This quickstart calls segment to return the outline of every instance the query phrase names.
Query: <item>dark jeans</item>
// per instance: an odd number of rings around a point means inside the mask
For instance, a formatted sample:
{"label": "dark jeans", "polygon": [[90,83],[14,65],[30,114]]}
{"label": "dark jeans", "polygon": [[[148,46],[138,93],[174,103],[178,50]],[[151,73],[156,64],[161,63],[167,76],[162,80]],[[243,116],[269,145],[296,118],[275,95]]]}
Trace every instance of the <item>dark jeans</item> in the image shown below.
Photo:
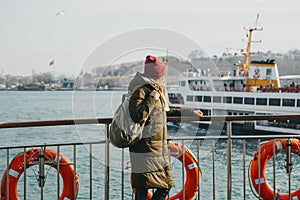
{"label": "dark jeans", "polygon": [[[165,199],[167,196],[169,192],[169,189],[159,188],[157,189],[156,189],[151,199],[152,200],[165,200]],[[140,190],[136,190],[135,196],[135,200],[147,200],[148,189],[147,191],[147,189],[144,189]]]}

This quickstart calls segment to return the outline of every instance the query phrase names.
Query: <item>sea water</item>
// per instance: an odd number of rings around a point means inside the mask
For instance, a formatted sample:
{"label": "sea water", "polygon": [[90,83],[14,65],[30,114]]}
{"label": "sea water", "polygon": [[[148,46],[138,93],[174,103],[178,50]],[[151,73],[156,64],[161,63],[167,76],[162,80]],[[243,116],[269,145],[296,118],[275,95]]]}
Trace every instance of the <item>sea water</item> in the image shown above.
{"label": "sea water", "polygon": [[[0,91],[0,122],[12,122],[69,119],[91,119],[112,117],[115,110],[121,101],[121,97],[124,91],[47,91],[43,92],[27,91],[22,92],[14,91]],[[0,147],[32,145],[49,145],[59,143],[93,142],[105,140],[105,125],[89,125],[64,126],[0,129]],[[200,199],[213,199],[213,195],[217,199],[227,199],[227,141],[219,139],[214,141],[200,141],[200,152],[197,152],[197,143],[193,141],[185,141],[185,145],[196,155],[200,154],[199,164],[202,171],[202,178],[200,184]],[[246,199],[255,199],[248,181],[248,167],[257,149],[258,144],[256,140],[247,140],[245,156],[245,174],[243,174],[243,140],[238,140],[232,142],[232,199],[243,199],[243,177],[246,177]],[[105,183],[104,179],[105,161],[104,144],[93,145],[93,165],[92,169],[93,199],[104,199],[104,193]],[[89,145],[76,146],[76,162],[80,185],[78,199],[90,199],[89,168]],[[121,163],[120,158],[121,150],[111,146],[110,153],[110,183],[109,187],[110,199],[120,199],[121,193]],[[27,170],[26,191],[27,199],[40,199],[40,190],[37,179],[38,166],[34,166]],[[283,193],[287,192],[288,177],[284,170],[285,160],[285,154],[276,156],[276,187]],[[44,199],[57,199],[56,170],[50,167],[46,167],[47,176],[44,191]],[[171,196],[177,193],[182,186],[182,167],[180,162],[172,158],[172,167],[176,185],[171,191]],[[169,137],[192,135],[198,134],[198,128],[195,132],[195,126],[190,124],[182,124],[181,128],[173,130],[170,125]],[[297,156],[293,156],[292,191],[297,190],[300,180],[298,171],[299,167],[299,160]],[[132,199],[132,193],[130,185],[130,169],[126,169],[125,174],[125,199]],[[0,148],[0,176],[2,176],[7,166],[7,151]],[[73,146],[62,146],[59,151],[74,162]],[[24,150],[24,148],[10,149],[9,154],[10,161],[16,155]],[[18,192],[21,199],[23,198],[23,175],[18,183]],[[272,186],[272,162],[267,167],[267,176]],[[125,150],[125,162],[129,161],[128,150]],[[60,180],[60,192],[64,186]],[[207,133],[202,131],[202,135]]]}

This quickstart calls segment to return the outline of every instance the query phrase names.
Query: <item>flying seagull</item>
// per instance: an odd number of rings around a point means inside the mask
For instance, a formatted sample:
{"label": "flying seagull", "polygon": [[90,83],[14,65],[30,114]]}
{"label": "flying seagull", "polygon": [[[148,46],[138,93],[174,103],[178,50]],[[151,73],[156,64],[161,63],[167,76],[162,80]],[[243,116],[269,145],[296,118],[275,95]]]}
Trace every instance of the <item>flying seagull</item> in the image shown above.
{"label": "flying seagull", "polygon": [[64,9],[63,11],[56,13],[56,16],[63,15],[64,15],[66,11]]}

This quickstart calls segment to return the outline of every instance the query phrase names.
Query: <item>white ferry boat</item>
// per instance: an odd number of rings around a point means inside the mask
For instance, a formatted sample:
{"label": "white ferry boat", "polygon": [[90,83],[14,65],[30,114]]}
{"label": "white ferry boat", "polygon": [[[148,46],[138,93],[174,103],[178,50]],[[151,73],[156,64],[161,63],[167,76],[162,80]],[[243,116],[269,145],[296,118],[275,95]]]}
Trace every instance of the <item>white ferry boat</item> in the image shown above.
{"label": "white ferry boat", "polygon": [[[168,95],[171,107],[185,107],[199,109],[203,112],[204,116],[225,115],[241,115],[300,114],[300,86],[293,82],[289,85],[284,87],[280,85],[281,81],[278,71],[277,65],[273,59],[271,60],[250,61],[250,55],[254,53],[250,51],[252,35],[254,31],[263,30],[258,28],[248,28],[247,50],[241,52],[244,56],[244,63],[235,63],[237,70],[234,71],[233,76],[226,75],[222,76],[199,76],[187,77],[179,79],[179,86],[175,89],[168,88]],[[277,121],[269,120],[267,121],[237,122],[233,125],[240,125],[237,127],[255,130],[253,133],[258,131],[263,132],[272,132],[283,133],[300,134],[300,120],[285,120]],[[295,76],[285,78],[300,78]],[[205,122],[209,124],[212,122]]]}

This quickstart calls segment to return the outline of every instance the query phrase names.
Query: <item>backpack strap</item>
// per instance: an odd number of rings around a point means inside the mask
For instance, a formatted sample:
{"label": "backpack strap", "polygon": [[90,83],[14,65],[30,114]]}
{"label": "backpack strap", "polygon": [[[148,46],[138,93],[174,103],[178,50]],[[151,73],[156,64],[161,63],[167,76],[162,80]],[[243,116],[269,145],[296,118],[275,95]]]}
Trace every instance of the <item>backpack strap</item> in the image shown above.
{"label": "backpack strap", "polygon": [[[150,84],[146,84],[144,85],[139,85],[135,87],[132,93],[128,93],[130,96],[138,89],[141,87],[142,87],[147,91],[150,93],[153,89],[154,91],[154,89]],[[150,112],[149,112],[147,117],[144,119],[142,120],[144,120],[144,124],[145,124],[149,116],[152,111],[151,109]],[[130,109],[129,112],[130,114]]]}

